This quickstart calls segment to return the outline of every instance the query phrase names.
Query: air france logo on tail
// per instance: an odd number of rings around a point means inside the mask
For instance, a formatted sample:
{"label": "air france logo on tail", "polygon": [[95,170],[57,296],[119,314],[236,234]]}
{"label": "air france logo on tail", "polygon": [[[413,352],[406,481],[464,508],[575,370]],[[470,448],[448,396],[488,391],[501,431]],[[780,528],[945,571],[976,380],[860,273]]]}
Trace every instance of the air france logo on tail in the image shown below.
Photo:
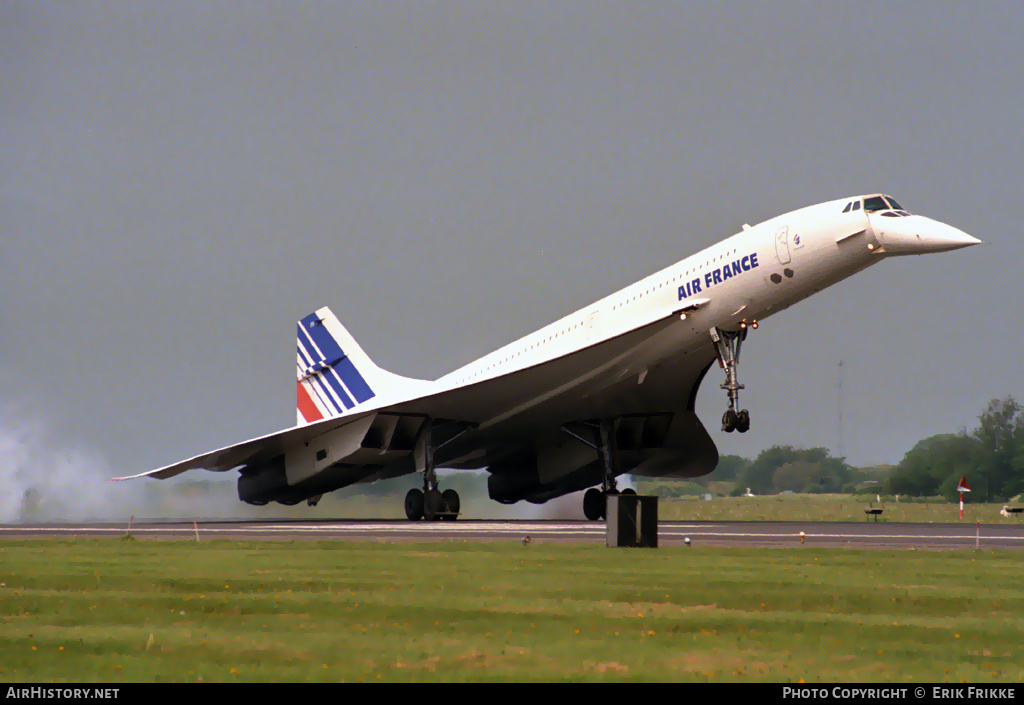
{"label": "air france logo on tail", "polygon": [[307,422],[338,415],[374,397],[374,392],[319,317],[314,313],[302,319],[297,326],[297,406],[299,414]]}

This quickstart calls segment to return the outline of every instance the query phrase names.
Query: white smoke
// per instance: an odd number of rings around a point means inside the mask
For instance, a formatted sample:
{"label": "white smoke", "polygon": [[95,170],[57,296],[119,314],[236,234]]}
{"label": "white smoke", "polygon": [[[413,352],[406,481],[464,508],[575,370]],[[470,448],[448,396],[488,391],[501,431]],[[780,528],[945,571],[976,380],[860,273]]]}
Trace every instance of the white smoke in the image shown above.
{"label": "white smoke", "polygon": [[107,480],[113,475],[110,465],[95,453],[62,446],[54,440],[46,424],[38,419],[24,416],[11,407],[0,407],[0,522],[13,522],[127,518],[133,509],[124,502],[126,490]]}
{"label": "white smoke", "polygon": [[[118,482],[109,481],[111,477],[126,474],[116,469],[99,453],[78,447],[55,434],[48,423],[9,404],[0,405],[0,523],[63,522],[92,520],[119,521],[135,518],[202,519],[283,516],[306,518],[361,516],[367,511],[362,500],[337,497],[313,509],[302,503],[295,507],[250,507],[239,502],[233,477],[177,478],[160,482],[147,478]],[[463,501],[467,517],[499,519],[538,519],[583,520],[582,492],[572,493],[541,505],[519,502],[514,505],[501,505],[489,500],[482,489],[477,495],[469,492]],[[400,517],[405,488],[404,483],[388,498],[372,505],[370,511],[378,514]],[[395,510],[390,514],[383,511],[389,507]]]}
{"label": "white smoke", "polygon": [[130,518],[209,519],[229,518],[254,513],[238,500],[232,477],[230,482],[183,478],[161,481],[145,478],[116,482],[109,478],[127,474],[116,469],[99,453],[77,447],[56,437],[49,424],[8,404],[0,407],[0,523],[67,522],[91,520],[122,521]]}

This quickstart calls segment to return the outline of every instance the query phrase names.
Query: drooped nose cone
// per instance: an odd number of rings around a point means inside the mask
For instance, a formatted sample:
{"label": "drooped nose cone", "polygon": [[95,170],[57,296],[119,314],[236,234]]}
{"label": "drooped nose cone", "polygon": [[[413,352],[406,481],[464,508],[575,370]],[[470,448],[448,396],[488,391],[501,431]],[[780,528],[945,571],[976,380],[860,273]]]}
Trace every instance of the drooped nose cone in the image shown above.
{"label": "drooped nose cone", "polygon": [[897,255],[923,254],[958,249],[980,243],[978,239],[952,226],[923,216],[915,215],[892,217],[880,214],[873,214],[870,219],[872,227],[886,254]]}

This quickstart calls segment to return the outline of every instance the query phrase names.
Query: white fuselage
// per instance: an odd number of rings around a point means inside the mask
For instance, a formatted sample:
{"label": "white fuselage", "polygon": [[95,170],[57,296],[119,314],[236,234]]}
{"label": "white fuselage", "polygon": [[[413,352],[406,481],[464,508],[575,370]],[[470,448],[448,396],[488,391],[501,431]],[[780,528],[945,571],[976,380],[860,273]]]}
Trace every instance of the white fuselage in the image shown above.
{"label": "white fuselage", "polygon": [[[640,360],[635,355],[631,365],[641,369],[690,346],[707,345],[707,333],[713,327],[728,329],[763,319],[893,254],[915,254],[970,245],[978,241],[950,227],[917,215],[888,219],[860,210],[843,213],[843,206],[852,199],[843,199],[800,209],[753,226],[551,324],[437,380],[440,384],[456,386],[495,377],[555,359],[602,341],[620,336],[682,309],[690,302],[703,303],[674,328],[670,341],[647,346]],[[893,234],[894,225],[917,231]]]}

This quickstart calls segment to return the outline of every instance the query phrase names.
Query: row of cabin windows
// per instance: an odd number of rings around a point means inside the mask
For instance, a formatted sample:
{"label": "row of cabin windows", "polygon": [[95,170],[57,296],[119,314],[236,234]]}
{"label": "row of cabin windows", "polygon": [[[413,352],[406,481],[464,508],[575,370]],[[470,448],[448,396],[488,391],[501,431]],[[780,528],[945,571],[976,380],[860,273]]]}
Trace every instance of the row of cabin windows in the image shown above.
{"label": "row of cabin windows", "polygon": [[677,281],[682,277],[687,276],[701,268],[706,267],[710,264],[721,260],[731,255],[737,254],[737,248],[730,251],[709,259],[700,266],[694,267],[681,274],[677,275],[670,280],[664,282],[644,292],[634,296],[613,306],[613,310],[617,309],[640,298],[645,295],[649,294],[673,282]]}
{"label": "row of cabin windows", "polygon": [[566,334],[571,330],[578,328],[584,324],[576,323],[558,333],[556,333],[537,343],[533,343],[529,347],[510,355],[502,360],[498,362],[493,363],[471,375],[465,379],[471,379],[477,377],[490,370],[504,364],[528,351],[537,347],[542,343],[546,343],[551,341]]}
{"label": "row of cabin windows", "polygon": [[[613,306],[613,310],[617,309],[657,290],[672,282],[679,280],[682,276],[688,276],[699,269],[736,253],[737,248],[730,251],[709,259],[700,266],[689,269],[682,274],[677,275],[670,280],[662,283]],[[535,343],[521,351],[510,356],[499,362],[494,363],[468,377],[470,378],[476,377],[502,364],[506,363],[530,349],[534,349],[539,343]],[[564,330],[549,337],[541,342],[546,343],[579,327],[584,324],[577,323]]]}

